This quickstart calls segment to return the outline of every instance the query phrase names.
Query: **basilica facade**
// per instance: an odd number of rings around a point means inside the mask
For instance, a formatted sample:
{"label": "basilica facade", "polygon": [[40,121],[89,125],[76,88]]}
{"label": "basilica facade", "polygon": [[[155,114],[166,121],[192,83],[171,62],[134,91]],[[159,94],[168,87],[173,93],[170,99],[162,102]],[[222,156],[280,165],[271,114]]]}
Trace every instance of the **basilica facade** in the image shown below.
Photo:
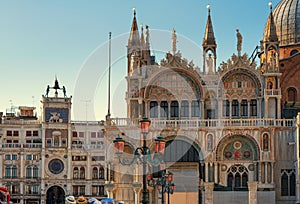
{"label": "basilica facade", "polygon": [[[227,61],[217,64],[217,43],[209,8],[202,46],[203,64],[201,68],[195,66],[192,60],[188,61],[176,46],[177,40],[176,31],[172,30],[172,48],[159,63],[151,53],[149,40],[151,33],[146,25],[145,30],[138,30],[136,13],[135,11],[127,47],[127,87],[126,98],[128,119],[112,119],[106,122],[107,138],[112,141],[117,134],[121,134],[125,142],[125,150],[127,157],[134,154],[134,150],[140,146],[138,122],[145,115],[151,120],[150,130],[147,140],[147,145],[154,150],[154,140],[159,134],[166,140],[163,169],[174,173],[175,192],[170,196],[172,203],[299,203],[297,136],[297,127],[296,118],[300,109],[299,58],[299,16],[298,1],[283,0],[273,9],[271,4],[262,39],[254,52],[249,54],[242,52],[243,36],[239,30],[234,31],[237,40],[236,52],[229,56]],[[114,196],[129,203],[137,203],[141,198],[141,165],[126,166],[119,163],[118,159],[114,158],[112,164],[116,173],[110,189]],[[148,187],[149,203],[159,203],[161,195],[156,188]],[[150,163],[146,169],[150,174],[154,168]]]}
{"label": "basilica facade", "polygon": [[[114,118],[108,114],[104,121],[71,121],[72,97],[67,95],[65,87],[61,87],[56,78],[53,86],[48,86],[41,100],[42,110],[42,119],[37,119],[34,113],[35,107],[20,106],[17,114],[1,114],[0,127],[0,139],[1,143],[0,158],[0,185],[9,188],[14,203],[63,203],[65,196],[69,195],[101,198],[108,197],[130,204],[137,204],[141,202],[143,173],[141,163],[133,162],[128,165],[122,165],[115,153],[113,142],[118,134],[126,141],[122,158],[129,162],[135,155],[135,150],[142,145],[139,121],[145,116],[151,120],[150,131],[147,135],[146,143],[153,154],[155,150],[155,139],[159,134],[165,140],[166,146],[159,165],[147,164],[147,175],[166,170],[174,174],[175,191],[168,195],[171,203],[189,204],[204,203],[300,203],[299,169],[300,103],[300,53],[300,17],[299,0],[283,0],[273,8],[270,4],[269,14],[261,40],[253,53],[243,53],[243,33],[238,29],[232,32],[236,37],[236,52],[230,55],[225,62],[217,63],[217,40],[209,6],[202,44],[202,64],[200,68],[177,49],[177,35],[175,30],[170,32],[172,48],[161,61],[157,62],[151,51],[150,37],[151,33],[148,26],[139,30],[135,10],[127,46],[126,89],[127,118]],[[158,189],[149,185],[147,189],[147,198],[151,204],[161,203],[162,195]]]}

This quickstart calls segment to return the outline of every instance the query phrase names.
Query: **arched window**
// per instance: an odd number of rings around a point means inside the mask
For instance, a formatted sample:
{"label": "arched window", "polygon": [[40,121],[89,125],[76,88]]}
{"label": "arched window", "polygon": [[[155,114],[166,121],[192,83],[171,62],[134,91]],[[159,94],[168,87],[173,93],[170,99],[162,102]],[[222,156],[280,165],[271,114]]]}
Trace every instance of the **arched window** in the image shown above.
{"label": "arched window", "polygon": [[80,179],[85,179],[85,168],[84,167],[80,167]]}
{"label": "arched window", "polygon": [[213,149],[213,135],[212,134],[208,134],[207,137],[207,151],[212,151]]}
{"label": "arched window", "polygon": [[200,115],[200,106],[199,101],[193,100],[191,106],[192,117],[199,117]]}
{"label": "arched window", "polygon": [[227,186],[232,188],[230,189],[234,190],[247,189],[248,175],[248,171],[246,167],[242,165],[235,165],[228,169],[227,173]]}
{"label": "arched window", "polygon": [[285,169],[281,170],[281,196],[295,196],[296,194],[296,183],[295,170],[293,169]]}
{"label": "arched window", "polygon": [[59,147],[59,138],[60,137],[56,136],[54,138],[54,145],[55,147]]}
{"label": "arched window", "polygon": [[168,118],[168,111],[169,113],[168,108],[168,102],[166,101],[162,101],[160,105],[161,109],[160,110],[160,114],[161,118]]}
{"label": "arched window", "polygon": [[269,137],[267,133],[264,133],[263,136],[263,149],[264,151],[268,151],[269,149]]}
{"label": "arched window", "polygon": [[12,178],[17,178],[17,168],[14,164],[14,166],[12,166]]}
{"label": "arched window", "polygon": [[74,167],[73,172],[73,177],[74,179],[78,179],[79,177],[79,172],[78,167]]}
{"label": "arched window", "polygon": [[247,100],[242,100],[241,105],[241,116],[248,116],[248,104]]}
{"label": "arched window", "polygon": [[298,50],[294,50],[296,49],[292,50],[290,53],[290,56],[294,55],[298,53]]}
{"label": "arched window", "polygon": [[289,87],[287,91],[288,95],[288,101],[290,101],[295,102],[297,98],[297,92],[295,88],[293,87]]}
{"label": "arched window", "polygon": [[233,100],[232,103],[232,116],[239,116],[239,104],[238,100]]}
{"label": "arched window", "polygon": [[179,108],[178,101],[172,101],[171,104],[171,118],[178,118],[179,116]]}
{"label": "arched window", "polygon": [[257,100],[256,99],[252,99],[250,102],[250,116],[257,116]]}
{"label": "arched window", "polygon": [[98,171],[97,167],[93,167],[92,174],[92,179],[98,179]]}
{"label": "arched window", "polygon": [[151,101],[150,104],[150,118],[157,118],[158,116],[158,103],[155,101]]}
{"label": "arched window", "polygon": [[288,177],[287,172],[283,172],[281,176],[281,196],[288,196]]}
{"label": "arched window", "polygon": [[11,178],[11,170],[10,166],[5,166],[5,177],[7,178]]}
{"label": "arched window", "polygon": [[225,116],[229,116],[230,114],[230,105],[229,100],[225,100],[224,102],[223,100],[223,114],[224,118]]}
{"label": "arched window", "polygon": [[37,166],[33,166],[33,178],[38,178],[38,170],[39,170]]}
{"label": "arched window", "polygon": [[32,178],[32,167],[31,166],[27,166],[26,169],[26,178]]}
{"label": "arched window", "polygon": [[104,173],[104,168],[101,166],[99,169],[99,179],[104,179],[104,177],[105,171]]}
{"label": "arched window", "polygon": [[182,101],[181,104],[181,117],[189,117],[189,102],[185,100],[186,101]]}

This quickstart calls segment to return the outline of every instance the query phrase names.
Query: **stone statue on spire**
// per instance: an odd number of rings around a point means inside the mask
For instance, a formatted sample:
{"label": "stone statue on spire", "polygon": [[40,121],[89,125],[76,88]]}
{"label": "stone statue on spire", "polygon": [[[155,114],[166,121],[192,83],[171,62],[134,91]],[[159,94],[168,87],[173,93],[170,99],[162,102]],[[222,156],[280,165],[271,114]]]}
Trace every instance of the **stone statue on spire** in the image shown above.
{"label": "stone statue on spire", "polygon": [[174,57],[177,49],[176,46],[177,40],[176,31],[177,30],[173,29],[172,34],[172,49]]}
{"label": "stone statue on spire", "polygon": [[239,29],[236,29],[237,41],[237,46],[238,56],[241,56],[242,44],[242,36],[240,32],[239,33]]}

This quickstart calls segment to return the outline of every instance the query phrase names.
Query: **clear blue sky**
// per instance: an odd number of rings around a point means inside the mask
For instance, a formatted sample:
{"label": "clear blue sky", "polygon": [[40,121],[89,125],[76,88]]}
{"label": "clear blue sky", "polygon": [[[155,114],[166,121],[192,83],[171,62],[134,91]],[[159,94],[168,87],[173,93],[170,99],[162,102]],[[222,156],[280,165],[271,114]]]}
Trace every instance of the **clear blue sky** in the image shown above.
{"label": "clear blue sky", "polygon": [[[235,29],[238,27],[243,36],[243,52],[250,54],[262,38],[264,25],[269,14],[268,0],[225,0],[186,0],[112,0],[108,1],[100,0],[25,0],[0,0],[0,56],[1,84],[0,111],[6,112],[6,107],[23,105],[40,107],[41,96],[45,91],[48,84],[52,86],[56,75],[61,84],[66,86],[68,95],[73,95],[75,109],[80,110],[73,118],[77,120],[102,120],[107,112],[107,45],[108,33],[112,32],[113,39],[112,44],[112,115],[121,117],[126,115],[124,75],[125,77],[127,67],[126,62],[126,45],[133,15],[132,7],[136,7],[138,24],[148,24],[153,33],[160,31],[166,35],[170,35],[170,42],[166,42],[166,49],[171,48],[171,30],[175,28],[178,35],[200,47],[199,53],[185,54],[182,50],[186,50],[184,40],[178,42],[178,48],[188,60],[193,60],[196,65],[202,67],[201,47],[207,18],[207,4],[211,4],[211,13],[217,44],[217,64],[227,60],[236,50],[236,40]],[[76,94],[76,89],[85,90],[85,83],[96,87],[87,95]],[[154,50],[161,43],[159,37],[151,37],[151,46]],[[280,0],[273,1],[273,9]],[[83,72],[89,66],[93,68]],[[159,51],[156,57],[160,58]]]}

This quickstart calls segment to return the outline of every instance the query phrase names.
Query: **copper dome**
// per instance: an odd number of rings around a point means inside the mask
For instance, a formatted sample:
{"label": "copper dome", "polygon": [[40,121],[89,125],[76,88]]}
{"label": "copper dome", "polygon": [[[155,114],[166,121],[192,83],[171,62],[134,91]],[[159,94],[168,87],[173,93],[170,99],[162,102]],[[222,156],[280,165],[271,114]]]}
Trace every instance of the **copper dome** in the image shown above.
{"label": "copper dome", "polygon": [[[276,30],[280,44],[280,46],[285,46],[297,44],[300,42],[300,0],[283,0],[274,8],[273,12],[274,22],[276,26]],[[267,32],[266,26],[265,25],[264,36],[264,38]]]}

